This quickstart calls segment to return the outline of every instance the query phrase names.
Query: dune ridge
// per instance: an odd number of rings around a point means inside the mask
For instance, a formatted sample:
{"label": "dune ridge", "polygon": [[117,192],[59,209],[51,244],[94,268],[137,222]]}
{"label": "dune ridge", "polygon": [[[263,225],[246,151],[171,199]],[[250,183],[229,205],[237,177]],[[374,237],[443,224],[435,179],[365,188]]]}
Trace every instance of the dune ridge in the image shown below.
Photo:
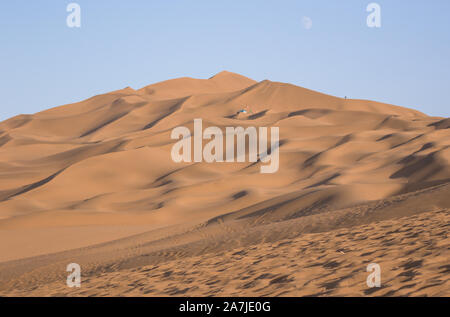
{"label": "dune ridge", "polygon": [[[259,82],[237,74],[225,71],[207,79],[179,78],[150,85],[137,90],[129,87],[30,115],[22,115],[0,122],[0,237],[0,291],[0,295],[194,295],[446,295],[450,294],[448,278],[449,241],[447,236],[450,204],[450,133],[449,118],[431,117],[415,110],[373,101],[338,98],[293,85],[266,80]],[[261,163],[174,163],[169,154],[175,141],[170,138],[171,130],[178,126],[192,127],[194,118],[202,118],[204,126],[280,127],[280,166],[277,173],[265,175],[259,172]],[[384,263],[390,269],[388,285],[380,290],[366,290],[364,265],[367,261]],[[64,288],[66,261],[81,263],[89,282],[79,291]],[[267,278],[243,280],[242,265]],[[313,266],[322,257],[340,265],[329,267],[325,263]],[[137,282],[147,278],[153,280],[151,291]],[[345,261],[337,260],[336,248],[345,250]],[[99,291],[105,283],[118,284],[114,289]],[[204,271],[211,280],[197,277],[194,271]],[[278,254],[279,264],[265,257],[269,254]],[[407,262],[421,261],[412,271]],[[313,267],[309,278],[300,272]],[[201,285],[216,280],[210,288]],[[413,273],[414,282],[404,276]],[[192,263],[181,270],[181,263]],[[279,268],[289,266],[283,274]]]}

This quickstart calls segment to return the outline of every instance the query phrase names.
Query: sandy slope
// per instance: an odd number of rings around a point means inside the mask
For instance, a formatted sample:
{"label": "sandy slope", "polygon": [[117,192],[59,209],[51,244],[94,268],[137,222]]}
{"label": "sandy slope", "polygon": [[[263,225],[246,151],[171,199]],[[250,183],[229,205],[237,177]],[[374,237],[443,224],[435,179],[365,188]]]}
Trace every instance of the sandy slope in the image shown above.
{"label": "sandy slope", "polygon": [[[341,99],[288,84],[267,81],[257,82],[233,73],[223,72],[207,80],[183,78],[162,82],[136,90],[129,88],[94,97],[82,102],[55,108],[32,115],[22,115],[0,122],[0,295],[7,295],[297,295],[450,295],[448,279],[449,240],[447,236],[450,214],[450,132],[448,119],[427,116],[415,110],[369,101]],[[260,163],[174,163],[170,157],[172,128],[182,125],[192,128],[194,118],[202,118],[204,126],[276,126],[280,128],[280,170],[274,174],[260,174]],[[65,266],[72,261],[82,265],[84,282],[80,290],[65,288]],[[372,261],[381,264],[384,283],[382,289],[367,289],[365,266]],[[245,104],[252,113],[236,115]]]}

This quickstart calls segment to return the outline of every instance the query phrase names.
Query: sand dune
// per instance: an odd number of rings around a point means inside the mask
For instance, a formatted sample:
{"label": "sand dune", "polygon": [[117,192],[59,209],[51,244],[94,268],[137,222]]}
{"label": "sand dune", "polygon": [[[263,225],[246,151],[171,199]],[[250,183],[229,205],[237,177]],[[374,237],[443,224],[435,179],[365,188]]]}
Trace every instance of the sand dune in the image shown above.
{"label": "sand dune", "polygon": [[[282,295],[410,295],[449,296],[448,264],[450,241],[447,235],[450,217],[450,127],[448,118],[432,117],[411,109],[370,101],[339,98],[288,84],[268,81],[256,82],[238,74],[222,72],[208,79],[181,78],[150,85],[138,90],[127,88],[31,115],[20,115],[0,123],[0,291],[0,295],[71,295],[75,296],[142,295],[228,295],[241,296]],[[192,130],[195,118],[202,118],[204,126],[280,127],[280,160],[278,173],[260,174],[260,163],[174,163],[169,155],[174,142],[169,135],[174,127],[185,126]],[[80,290],[67,288],[65,266],[73,261],[83,267],[83,285]],[[373,262],[381,264],[383,287],[374,289],[367,288],[365,266]]]}

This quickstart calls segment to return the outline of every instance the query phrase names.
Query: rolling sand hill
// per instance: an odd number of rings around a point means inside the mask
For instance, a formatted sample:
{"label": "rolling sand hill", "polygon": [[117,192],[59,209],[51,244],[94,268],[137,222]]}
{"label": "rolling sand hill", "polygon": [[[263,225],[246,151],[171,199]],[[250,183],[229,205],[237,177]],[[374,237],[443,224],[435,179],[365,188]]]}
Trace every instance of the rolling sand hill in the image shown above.
{"label": "rolling sand hill", "polygon": [[[20,115],[0,123],[0,295],[63,296],[136,296],[177,295],[250,296],[275,295],[450,296],[450,246],[450,128],[449,119],[429,116],[414,110],[371,101],[338,98],[288,84],[268,81],[257,82],[234,73],[222,72],[209,79],[180,78],[151,85],[138,90],[127,88],[31,115]],[[276,174],[260,174],[260,163],[173,163],[169,152],[176,141],[170,138],[172,129],[179,126],[193,127],[194,118],[202,118],[204,126],[280,127],[280,168]],[[82,266],[82,287],[74,290],[66,286],[66,265],[73,262]],[[369,289],[366,284],[366,265],[377,262],[381,267],[382,288]],[[236,114],[245,105],[250,112]]]}

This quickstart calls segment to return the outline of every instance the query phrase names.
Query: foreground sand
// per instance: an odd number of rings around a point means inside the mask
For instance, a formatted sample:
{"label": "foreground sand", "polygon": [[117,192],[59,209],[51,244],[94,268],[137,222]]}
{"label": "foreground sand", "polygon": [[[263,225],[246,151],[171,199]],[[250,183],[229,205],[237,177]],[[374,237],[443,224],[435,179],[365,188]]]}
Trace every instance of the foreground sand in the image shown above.
{"label": "foreground sand", "polygon": [[[219,253],[211,253],[179,259],[175,256],[168,256],[164,261],[131,269],[107,268],[105,272],[96,272],[83,278],[81,288],[68,288],[63,279],[39,285],[17,280],[6,294],[10,296],[368,296],[450,296],[450,281],[448,277],[450,270],[450,240],[447,236],[450,220],[450,210],[442,210],[394,220],[383,221],[350,229],[340,229],[325,233],[307,234],[291,239],[284,239],[274,243],[263,243]],[[380,263],[382,275],[382,284],[380,288],[369,288],[366,284],[368,263]]]}
{"label": "foreground sand", "polygon": [[[449,296],[450,161],[450,120],[429,116],[413,110],[364,100],[344,100],[291,85],[266,81],[258,83],[236,74],[224,72],[208,80],[184,78],[151,85],[140,90],[126,89],[95,97],[83,102],[56,108],[32,115],[19,116],[0,123],[0,295],[59,296],[102,296],[213,295],[217,296],[304,295],[377,295]],[[172,128],[182,125],[192,128],[193,118],[202,118],[206,126],[278,126],[280,130],[280,170],[275,174],[259,174],[260,163],[191,163],[175,164],[170,158]],[[83,282],[80,290],[65,287],[66,265],[73,262],[82,265]],[[380,264],[382,271],[382,288],[368,289],[366,265],[374,262]],[[243,105],[249,106],[252,113],[236,115]]]}

